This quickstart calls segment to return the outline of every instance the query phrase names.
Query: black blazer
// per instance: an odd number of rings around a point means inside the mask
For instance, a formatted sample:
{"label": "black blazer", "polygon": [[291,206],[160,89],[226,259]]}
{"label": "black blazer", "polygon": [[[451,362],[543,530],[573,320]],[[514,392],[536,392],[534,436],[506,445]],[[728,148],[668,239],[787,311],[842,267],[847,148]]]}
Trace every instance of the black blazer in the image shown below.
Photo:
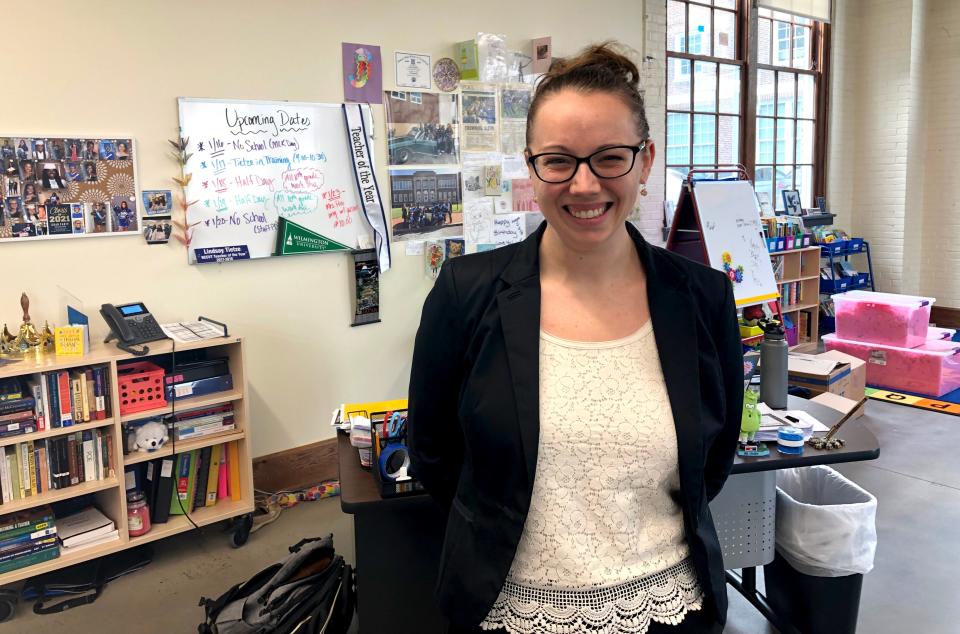
{"label": "black blazer", "polygon": [[[426,300],[416,338],[409,393],[409,442],[414,472],[428,490],[449,512],[437,586],[441,610],[454,622],[471,626],[482,621],[495,601],[513,561],[530,504],[537,461],[539,425],[539,355],[540,303],[539,244],[546,225],[519,244],[447,261]],[[651,245],[628,222],[627,226],[647,275],[649,307],[677,434],[681,503],[686,537],[698,576],[721,621],[725,621],[727,602],[722,556],[708,503],[720,490],[731,468],[739,432],[743,393],[742,354],[731,282],[722,273]]]}

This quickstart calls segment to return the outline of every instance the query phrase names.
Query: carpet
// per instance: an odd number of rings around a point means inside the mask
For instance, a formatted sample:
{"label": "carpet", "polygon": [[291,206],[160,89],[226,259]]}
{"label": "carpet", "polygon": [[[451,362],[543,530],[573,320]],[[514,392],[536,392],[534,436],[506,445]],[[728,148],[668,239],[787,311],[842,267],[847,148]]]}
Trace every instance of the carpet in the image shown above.
{"label": "carpet", "polygon": [[866,395],[872,399],[951,414],[960,417],[960,389],[955,390],[941,397],[935,399],[926,396],[867,387]]}

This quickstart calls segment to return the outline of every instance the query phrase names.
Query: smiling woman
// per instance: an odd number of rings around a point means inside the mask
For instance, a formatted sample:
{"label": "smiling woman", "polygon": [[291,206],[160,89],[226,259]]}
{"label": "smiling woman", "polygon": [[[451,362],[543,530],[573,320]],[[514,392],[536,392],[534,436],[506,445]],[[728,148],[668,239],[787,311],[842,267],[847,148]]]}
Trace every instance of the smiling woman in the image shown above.
{"label": "smiling woman", "polygon": [[727,608],[722,558],[707,504],[720,490],[731,467],[739,429],[742,394],[742,358],[731,283],[720,273],[648,244],[626,220],[643,188],[656,155],[638,86],[638,67],[614,44],[590,47],[575,58],[557,60],[536,88],[528,115],[526,158],[537,201],[547,221],[524,242],[446,262],[424,306],[414,351],[409,394],[409,441],[414,471],[427,490],[449,509],[438,587],[440,604],[458,632],[695,632],[721,632]]}

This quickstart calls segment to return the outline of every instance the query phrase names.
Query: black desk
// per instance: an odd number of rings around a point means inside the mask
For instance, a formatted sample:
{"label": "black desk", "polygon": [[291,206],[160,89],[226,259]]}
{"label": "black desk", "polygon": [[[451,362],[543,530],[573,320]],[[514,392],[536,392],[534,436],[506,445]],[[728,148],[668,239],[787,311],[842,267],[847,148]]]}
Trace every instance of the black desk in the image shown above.
{"label": "black desk", "polygon": [[[348,434],[338,433],[338,455],[342,511],[354,515],[358,584],[358,619],[360,634],[429,634],[446,632],[446,623],[435,604],[434,589],[447,514],[426,494],[388,499],[381,499],[371,473],[360,466],[357,450],[350,446]],[[802,456],[784,456],[773,450],[771,456],[762,458],[736,458],[732,474],[747,474],[784,468],[874,459],[879,456],[879,446],[875,436],[861,424],[870,417],[868,413],[863,418],[847,422],[838,434],[848,442],[843,449],[827,452],[806,448]],[[728,572],[728,581],[749,600],[773,623],[777,619],[756,590],[754,568],[744,568],[743,578]],[[791,396],[788,408],[805,410],[829,426],[841,417],[837,411]]]}

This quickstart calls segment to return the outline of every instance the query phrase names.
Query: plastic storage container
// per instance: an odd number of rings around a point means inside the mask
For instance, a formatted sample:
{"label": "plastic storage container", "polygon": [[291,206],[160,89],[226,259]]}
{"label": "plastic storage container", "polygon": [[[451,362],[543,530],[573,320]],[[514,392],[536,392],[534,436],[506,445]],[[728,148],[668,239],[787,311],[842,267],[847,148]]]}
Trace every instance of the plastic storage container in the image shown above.
{"label": "plastic storage container", "polygon": [[939,397],[960,387],[960,343],[947,340],[929,340],[922,346],[909,349],[842,339],[833,333],[822,337],[826,350],[837,350],[866,361],[866,381],[869,385]]}
{"label": "plastic storage container", "polygon": [[839,338],[851,341],[858,341],[904,348],[913,348],[924,344],[927,339],[931,308],[935,300],[931,298],[866,291],[851,291],[832,296],[835,308],[836,333]]}

